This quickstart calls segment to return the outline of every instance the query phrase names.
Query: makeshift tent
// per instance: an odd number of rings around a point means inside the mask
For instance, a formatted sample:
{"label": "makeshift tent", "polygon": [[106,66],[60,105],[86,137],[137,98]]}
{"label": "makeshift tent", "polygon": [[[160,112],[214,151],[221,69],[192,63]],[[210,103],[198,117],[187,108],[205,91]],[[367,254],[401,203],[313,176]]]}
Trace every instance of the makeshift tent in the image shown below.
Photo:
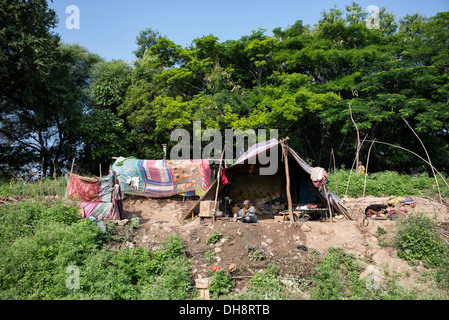
{"label": "makeshift tent", "polygon": [[112,170],[116,172],[121,189],[124,194],[135,195],[155,198],[166,197],[179,194],[194,195],[195,192],[202,193],[210,187],[210,180],[211,172],[208,160],[142,160],[130,158],[119,157],[112,166]]}
{"label": "makeshift tent", "polygon": [[71,199],[76,199],[78,204],[82,210],[83,217],[86,218],[95,217],[98,221],[105,220],[119,220],[122,218],[123,208],[120,187],[115,180],[115,173],[112,173],[107,176],[102,178],[91,178],[79,176],[74,174],[70,174],[67,189],[66,198]]}
{"label": "makeshift tent", "polygon": [[[254,205],[263,205],[272,202],[287,200],[286,187],[286,171],[283,160],[282,143],[277,138],[254,145],[246,152],[231,166],[223,170],[217,179],[213,182],[208,190],[190,210],[184,218],[190,217],[194,213],[198,213],[201,201],[209,201],[221,198],[228,197],[234,202],[242,202],[249,199]],[[341,199],[327,188],[325,179],[327,175],[324,169],[311,167],[291,148],[287,146],[288,155],[290,191],[292,202],[295,206],[312,202],[318,202],[322,208],[327,208],[333,213],[343,214],[347,219],[351,219],[348,213],[348,209],[341,203]],[[277,167],[274,173],[270,175],[261,175],[261,169],[270,167],[270,163],[266,164],[268,158],[277,161]],[[223,183],[223,173],[229,183]],[[277,156],[270,157],[273,151]],[[263,154],[264,162],[260,161]]]}

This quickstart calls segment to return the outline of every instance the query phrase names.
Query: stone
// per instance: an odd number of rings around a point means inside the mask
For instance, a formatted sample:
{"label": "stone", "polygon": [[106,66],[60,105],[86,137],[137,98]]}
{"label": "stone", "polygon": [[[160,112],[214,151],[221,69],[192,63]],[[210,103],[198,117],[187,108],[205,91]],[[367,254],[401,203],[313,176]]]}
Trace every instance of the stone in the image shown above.
{"label": "stone", "polygon": [[217,247],[214,249],[215,253],[221,253],[222,252],[222,248],[218,247]]}
{"label": "stone", "polygon": [[237,267],[236,264],[232,263],[228,268],[229,273],[230,272],[232,272],[236,271]]}
{"label": "stone", "polygon": [[265,241],[269,244],[272,244],[273,243],[273,239],[268,239]]}
{"label": "stone", "polygon": [[129,221],[129,219],[122,219],[124,220],[120,220],[116,223],[120,226],[123,226],[127,224]]}
{"label": "stone", "polygon": [[198,289],[207,289],[209,285],[209,278],[198,278],[196,279],[195,280],[195,287]]}
{"label": "stone", "polygon": [[303,224],[300,229],[304,232],[310,232],[311,230],[311,229],[308,225],[304,224]]}

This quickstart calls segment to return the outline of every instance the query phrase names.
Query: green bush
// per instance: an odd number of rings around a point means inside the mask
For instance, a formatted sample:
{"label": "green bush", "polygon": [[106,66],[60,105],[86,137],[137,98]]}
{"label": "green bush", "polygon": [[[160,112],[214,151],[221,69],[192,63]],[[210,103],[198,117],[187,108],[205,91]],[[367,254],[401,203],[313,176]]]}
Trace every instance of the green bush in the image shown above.
{"label": "green bush", "polygon": [[315,285],[312,290],[313,299],[318,300],[338,300],[352,297],[357,298],[365,298],[364,283],[358,279],[363,269],[361,265],[354,256],[355,255],[345,253],[342,248],[334,248],[330,247],[327,252],[324,258],[313,270],[312,280]]}
{"label": "green bush", "polygon": [[[0,299],[37,299],[108,299],[188,299],[191,294],[191,283],[190,279],[191,265],[185,254],[185,250],[180,238],[174,235],[167,237],[163,244],[163,249],[151,251],[145,248],[121,248],[117,250],[108,249],[104,240],[112,241],[112,237],[100,232],[96,224],[87,219],[80,219],[77,213],[79,208],[71,203],[65,204],[61,201],[44,203],[29,201],[0,207],[0,228],[1,234],[0,253]],[[72,268],[79,272],[79,288],[67,286],[67,282],[71,275]],[[111,232],[112,226],[108,225],[107,232]]]}
{"label": "green bush", "polygon": [[217,298],[221,295],[227,294],[231,291],[235,284],[235,281],[231,276],[221,269],[220,269],[216,271],[215,271],[211,277],[210,279],[211,283],[208,288],[210,291],[211,295],[213,298]]}
{"label": "green bush", "polygon": [[250,281],[249,292],[250,299],[261,300],[266,300],[271,299],[276,300],[287,299],[288,292],[286,288],[283,284],[278,274],[280,267],[273,264],[269,264],[268,268],[261,272],[255,274]]}
{"label": "green bush", "polygon": [[56,201],[45,201],[41,202],[35,201],[26,201],[0,206],[0,238],[1,242],[8,241],[12,241],[16,238],[31,235],[37,223],[44,223],[53,221],[67,224],[71,224],[80,220],[80,216],[78,214],[79,208],[74,202],[64,202],[61,200]]}
{"label": "green bush", "polygon": [[396,236],[395,243],[398,248],[397,256],[404,259],[415,265],[416,265],[420,259],[425,267],[435,267],[447,261],[449,249],[447,243],[436,233],[436,224],[430,218],[425,216],[421,213],[407,216],[399,224]]}

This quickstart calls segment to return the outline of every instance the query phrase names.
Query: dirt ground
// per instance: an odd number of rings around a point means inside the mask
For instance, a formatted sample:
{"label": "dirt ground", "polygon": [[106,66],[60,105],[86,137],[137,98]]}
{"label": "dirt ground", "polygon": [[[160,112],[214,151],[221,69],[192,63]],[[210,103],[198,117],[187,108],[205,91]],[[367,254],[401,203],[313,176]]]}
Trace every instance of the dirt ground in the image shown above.
{"label": "dirt ground", "polygon": [[[280,266],[282,274],[302,276],[309,271],[307,267],[311,252],[325,253],[329,247],[341,247],[365,261],[367,266],[376,266],[382,274],[402,275],[399,285],[408,286],[425,270],[423,266],[412,267],[404,260],[397,258],[396,250],[390,247],[380,246],[376,235],[379,227],[390,233],[396,228],[396,221],[384,220],[371,220],[367,226],[362,226],[363,216],[362,209],[371,204],[386,203],[387,198],[367,197],[363,199],[344,199],[354,220],[350,221],[341,216],[330,221],[284,222],[277,222],[270,216],[260,218],[258,223],[243,223],[232,219],[218,220],[213,223],[202,223],[200,217],[182,219],[195,202],[186,200],[129,198],[124,201],[125,219],[129,219],[135,214],[139,219],[140,227],[135,235],[129,239],[128,246],[144,246],[152,250],[159,249],[166,236],[175,233],[182,238],[193,266],[194,278],[206,278],[215,266],[227,270],[232,263],[237,267],[231,274],[236,280],[237,291],[243,288],[252,275],[266,268],[270,262]],[[414,208],[405,206],[409,214],[415,212],[423,212],[439,222],[449,222],[449,206],[434,199],[423,197],[412,197],[420,203]],[[215,231],[222,234],[221,241],[215,244],[206,244],[207,237]],[[208,263],[205,258],[205,253],[209,251],[215,252],[215,259]],[[449,204],[449,199],[444,200]]]}

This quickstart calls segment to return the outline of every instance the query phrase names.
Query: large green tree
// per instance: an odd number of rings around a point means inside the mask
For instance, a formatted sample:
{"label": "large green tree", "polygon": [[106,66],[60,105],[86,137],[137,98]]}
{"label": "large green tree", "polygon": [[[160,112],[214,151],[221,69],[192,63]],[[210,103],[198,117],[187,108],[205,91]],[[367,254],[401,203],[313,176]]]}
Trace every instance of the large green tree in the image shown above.
{"label": "large green tree", "polygon": [[83,108],[88,99],[87,80],[92,65],[99,61],[99,57],[76,45],[62,45],[58,36],[51,31],[58,21],[54,11],[48,8],[47,2],[42,0],[16,1],[7,0],[0,3],[0,74],[0,122],[0,135],[2,146],[2,165],[8,169],[18,169],[27,163],[33,163],[40,168],[43,175],[51,174],[56,169],[64,166],[69,155],[76,155],[76,143],[79,138],[78,125],[83,115]]}

